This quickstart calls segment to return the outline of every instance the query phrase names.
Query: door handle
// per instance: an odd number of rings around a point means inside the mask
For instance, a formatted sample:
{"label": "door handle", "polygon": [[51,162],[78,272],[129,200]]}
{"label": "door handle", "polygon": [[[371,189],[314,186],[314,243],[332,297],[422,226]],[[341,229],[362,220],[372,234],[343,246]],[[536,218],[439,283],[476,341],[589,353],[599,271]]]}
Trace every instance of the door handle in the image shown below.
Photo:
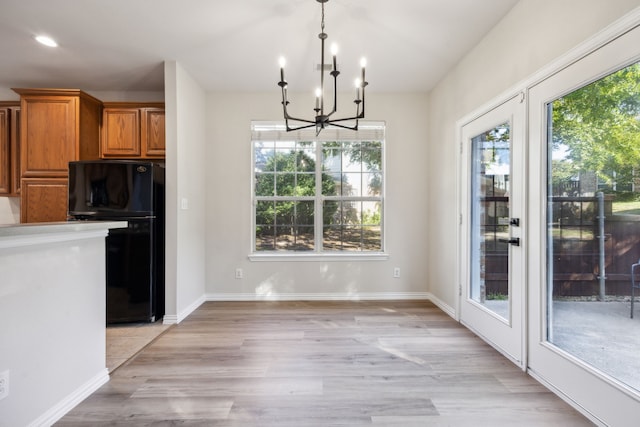
{"label": "door handle", "polygon": [[516,246],[520,246],[520,238],[518,237],[514,238],[506,239],[499,239],[500,242],[507,243]]}

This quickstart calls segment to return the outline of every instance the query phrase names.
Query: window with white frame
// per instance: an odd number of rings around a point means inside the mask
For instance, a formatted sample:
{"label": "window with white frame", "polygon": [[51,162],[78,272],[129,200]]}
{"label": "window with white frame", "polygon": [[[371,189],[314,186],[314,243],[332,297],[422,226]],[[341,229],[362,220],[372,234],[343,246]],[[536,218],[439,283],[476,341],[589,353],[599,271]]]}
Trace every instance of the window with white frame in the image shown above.
{"label": "window with white frame", "polygon": [[316,137],[314,128],[286,133],[282,124],[270,122],[252,122],[253,198],[253,218],[254,222],[253,253],[323,254],[332,253],[382,253],[384,249],[383,235],[384,165],[384,123],[360,123],[358,132],[339,129],[325,129]]}

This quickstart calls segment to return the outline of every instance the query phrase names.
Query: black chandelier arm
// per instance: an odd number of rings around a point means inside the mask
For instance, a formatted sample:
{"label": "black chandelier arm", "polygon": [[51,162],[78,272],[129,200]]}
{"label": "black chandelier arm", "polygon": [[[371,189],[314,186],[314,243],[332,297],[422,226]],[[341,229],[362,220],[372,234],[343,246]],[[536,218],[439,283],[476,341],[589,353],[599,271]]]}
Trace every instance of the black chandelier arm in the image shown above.
{"label": "black chandelier arm", "polygon": [[335,124],[337,126],[335,123],[343,122],[348,121],[356,121],[364,118],[359,115],[357,116],[349,117],[332,120],[331,120],[327,122],[329,125],[333,125]]}
{"label": "black chandelier arm", "polygon": [[[297,126],[299,127],[290,127],[288,123],[288,121],[285,117],[285,124],[286,130],[287,132],[291,131],[295,131],[308,128],[315,127],[316,127],[316,123],[315,122],[311,122],[307,120],[304,120],[304,122],[312,124]],[[294,120],[299,120],[297,119],[291,119]]]}
{"label": "black chandelier arm", "polygon": [[333,107],[332,111],[326,116],[330,116],[337,111],[337,98],[338,100],[337,91],[337,78],[339,74],[339,71],[335,70],[334,69],[331,73],[334,79],[334,100]]}
{"label": "black chandelier arm", "polygon": [[290,114],[285,113],[285,120],[289,120],[296,121],[300,122],[314,124],[314,126],[317,122],[315,121],[304,119],[297,118],[289,115]]}
{"label": "black chandelier arm", "polygon": [[[340,128],[357,131],[358,129],[358,120],[356,119],[355,118],[356,122],[354,126],[347,126],[335,123],[333,121],[329,123],[329,125]],[[346,120],[354,120],[352,119],[339,119],[341,120],[336,120],[336,122]]]}
{"label": "black chandelier arm", "polygon": [[[295,130],[303,128],[315,126],[317,122],[316,121],[312,121],[310,120],[297,118],[289,115],[285,105],[284,110],[284,114],[285,124],[287,131]],[[289,120],[310,124],[302,127],[297,127],[293,128],[289,126]]]}
{"label": "black chandelier arm", "polygon": [[362,84],[362,101],[361,103],[362,104],[358,103],[358,111],[360,108],[360,104],[362,108],[360,111],[359,115],[361,115],[363,119],[365,115],[365,89],[368,84],[366,81],[363,81]]}

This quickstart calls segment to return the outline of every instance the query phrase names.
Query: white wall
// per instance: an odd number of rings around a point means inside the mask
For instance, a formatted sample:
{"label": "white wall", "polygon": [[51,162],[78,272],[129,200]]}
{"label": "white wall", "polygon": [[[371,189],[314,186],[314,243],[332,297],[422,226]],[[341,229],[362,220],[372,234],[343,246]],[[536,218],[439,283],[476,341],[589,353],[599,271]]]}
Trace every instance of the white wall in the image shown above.
{"label": "white wall", "polygon": [[86,92],[104,102],[164,102],[164,92],[160,91],[152,91],[154,92],[146,91],[96,91],[88,90]]}
{"label": "white wall", "polygon": [[0,427],[26,426],[37,420],[36,425],[49,425],[108,380],[108,372],[105,366],[105,321],[106,309],[105,282],[105,238],[108,230],[97,232],[68,232],[62,235],[58,229],[54,232],[39,231],[32,236],[0,237],[0,346],[0,371],[9,371],[9,396],[0,401]]}
{"label": "white wall", "polygon": [[455,306],[457,285],[454,280],[456,276],[456,244],[457,220],[454,215],[456,204],[456,152],[458,145],[455,139],[456,121],[476,110],[540,69],[639,5],[637,0],[521,0],[509,13],[437,86],[430,95],[429,138],[429,196],[433,203],[427,232],[429,243],[427,260],[429,264],[428,275],[429,288],[436,298],[450,306]]}
{"label": "white wall", "polygon": [[[426,295],[426,269],[427,225],[430,205],[427,195],[427,134],[428,98],[426,94],[376,94],[372,89],[367,98],[367,120],[386,120],[386,246],[390,258],[384,261],[292,262],[260,262],[248,260],[252,235],[251,222],[251,159],[250,120],[283,120],[278,90],[267,93],[208,93],[207,113],[208,136],[206,201],[207,199],[207,293],[210,298],[262,298],[291,297],[310,298],[417,297]],[[394,267],[401,267],[401,279],[393,279],[392,272]],[[234,279],[235,268],[243,268],[244,279]],[[352,105],[347,99],[342,105]]]}
{"label": "white wall", "polygon": [[16,224],[20,222],[20,198],[16,197],[0,197],[0,224]]}
{"label": "white wall", "polygon": [[[204,193],[207,185],[205,181],[207,142],[205,131],[206,103],[205,93],[184,69],[174,61],[165,62],[166,155],[166,198],[167,219],[166,226],[166,323],[179,322],[204,300],[205,288],[205,233],[206,225]],[[186,200],[187,209],[181,209],[182,199]]]}

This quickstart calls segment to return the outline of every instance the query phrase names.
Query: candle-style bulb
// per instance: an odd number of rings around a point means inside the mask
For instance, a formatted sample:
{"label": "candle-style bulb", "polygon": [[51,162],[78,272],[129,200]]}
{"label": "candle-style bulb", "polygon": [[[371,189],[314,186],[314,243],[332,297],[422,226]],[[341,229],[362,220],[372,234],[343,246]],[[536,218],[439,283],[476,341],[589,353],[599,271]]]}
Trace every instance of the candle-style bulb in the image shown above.
{"label": "candle-style bulb", "polygon": [[367,63],[367,62],[366,58],[362,57],[360,61],[360,65],[362,68],[366,67]]}
{"label": "candle-style bulb", "polygon": [[337,70],[337,58],[336,56],[338,51],[338,47],[337,44],[333,43],[331,46],[332,62],[332,69],[335,73]]}
{"label": "candle-style bulb", "polygon": [[360,88],[361,84],[361,80],[358,78],[356,78],[354,83],[356,88]]}
{"label": "candle-style bulb", "polygon": [[286,60],[282,55],[279,59],[279,64],[280,68],[284,68],[286,64]]}

